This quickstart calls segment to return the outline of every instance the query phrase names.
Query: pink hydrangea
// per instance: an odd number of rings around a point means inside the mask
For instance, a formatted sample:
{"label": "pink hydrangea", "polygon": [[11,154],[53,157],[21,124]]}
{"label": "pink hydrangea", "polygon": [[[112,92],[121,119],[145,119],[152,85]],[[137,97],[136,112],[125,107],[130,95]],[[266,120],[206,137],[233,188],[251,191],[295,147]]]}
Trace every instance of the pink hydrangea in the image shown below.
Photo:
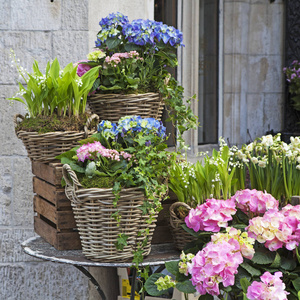
{"label": "pink hydrangea", "polygon": [[225,287],[233,285],[239,264],[243,263],[243,258],[239,250],[238,240],[231,239],[230,242],[222,240],[217,243],[210,242],[200,251],[194,257],[191,264],[188,264],[188,271],[191,276],[192,283],[200,295],[208,294],[213,295],[220,295],[219,287],[219,283],[222,283]]}
{"label": "pink hydrangea", "polygon": [[77,71],[76,71],[78,76],[80,77],[84,75],[85,73],[91,69],[91,66],[90,66],[86,64],[82,64],[79,62],[87,62],[87,60],[81,60],[73,65],[76,66],[77,64]]}
{"label": "pink hydrangea", "polygon": [[254,189],[250,190],[251,189],[246,189],[238,191],[237,191],[235,195],[231,198],[236,203],[236,207],[240,209],[245,213],[249,213],[250,212],[254,214],[255,215],[264,214],[267,210],[272,209],[278,209],[279,202],[270,194],[266,193],[267,192],[258,191]]}
{"label": "pink hydrangea", "polygon": [[287,299],[287,296],[289,293],[285,291],[285,285],[279,277],[283,277],[281,272],[275,272],[273,276],[270,272],[266,272],[260,277],[261,281],[261,282],[254,281],[248,288],[247,293],[247,298],[250,300],[283,300]]}
{"label": "pink hydrangea", "polygon": [[280,248],[285,247],[289,250],[293,250],[297,246],[299,245],[300,239],[300,220],[293,216],[293,210],[288,208],[278,211],[274,209],[267,211],[262,217],[258,217],[254,218],[249,221],[249,225],[246,229],[249,236],[254,238],[261,243],[265,243],[265,247],[266,247],[271,251],[275,251]]}
{"label": "pink hydrangea", "polygon": [[193,229],[195,232],[202,231],[206,231],[219,232],[221,227],[228,227],[228,221],[232,221],[232,217],[236,212],[235,205],[234,201],[230,200],[217,200],[213,198],[211,199],[207,199],[205,204],[198,205],[195,209],[191,209],[188,216],[185,218],[185,222],[188,227]]}

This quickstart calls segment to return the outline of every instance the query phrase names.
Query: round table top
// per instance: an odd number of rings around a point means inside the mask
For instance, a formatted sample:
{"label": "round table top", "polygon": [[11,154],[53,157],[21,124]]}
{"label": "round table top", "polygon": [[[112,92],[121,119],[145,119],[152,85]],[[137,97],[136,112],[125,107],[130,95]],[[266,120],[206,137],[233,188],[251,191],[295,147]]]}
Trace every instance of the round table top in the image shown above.
{"label": "round table top", "polygon": [[[89,267],[132,267],[132,262],[128,261],[129,262],[96,262],[88,259],[84,257],[81,250],[58,250],[56,249],[42,238],[38,236],[27,239],[21,244],[25,253],[34,257],[54,262]],[[179,260],[180,252],[174,248],[174,244],[158,244],[156,245],[152,245],[150,254],[146,257],[145,257],[143,262],[139,264],[140,267],[147,266],[158,266],[163,264],[168,261],[174,261]]]}

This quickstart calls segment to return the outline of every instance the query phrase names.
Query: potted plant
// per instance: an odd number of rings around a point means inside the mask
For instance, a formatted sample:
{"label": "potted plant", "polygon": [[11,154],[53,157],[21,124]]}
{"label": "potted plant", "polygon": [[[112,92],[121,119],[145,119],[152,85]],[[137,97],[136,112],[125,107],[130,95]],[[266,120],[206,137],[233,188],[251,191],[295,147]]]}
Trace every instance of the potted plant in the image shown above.
{"label": "potted plant", "polygon": [[165,128],[160,121],[150,118],[142,118],[138,116],[128,116],[120,119],[117,124],[104,120],[98,125],[98,132],[91,137],[80,142],[78,146],[58,156],[63,164],[64,176],[66,183],[66,193],[71,202],[81,239],[83,251],[87,258],[94,260],[108,261],[125,260],[131,259],[138,264],[144,256],[150,252],[151,246],[151,241],[157,215],[161,207],[161,200],[166,196],[167,188],[168,169],[177,154],[166,151],[165,138],[166,140]]}
{"label": "potted plant", "polygon": [[145,285],[147,292],[152,295],[160,295],[170,286],[175,286],[184,293],[196,293],[200,299],[242,299],[246,300],[289,299],[299,299],[299,275],[300,265],[299,246],[300,238],[298,230],[300,223],[300,206],[287,205],[279,209],[279,203],[272,195],[261,191],[245,189],[237,192],[234,196],[227,200],[208,199],[205,203],[192,210],[185,220],[187,228],[198,239],[194,247],[181,254],[179,261],[166,263],[166,267],[174,277],[167,276],[162,274],[154,274],[149,277]]}
{"label": "potted plant", "polygon": [[183,46],[181,32],[173,27],[156,21],[139,19],[129,22],[128,18],[120,13],[112,13],[100,21],[100,30],[97,36],[96,45],[96,50],[87,55],[88,60],[79,62],[78,73],[83,75],[88,69],[100,66],[99,76],[95,82],[93,88],[94,93],[87,99],[92,111],[99,115],[101,119],[108,119],[115,122],[122,116],[137,114],[143,117],[153,117],[157,119],[161,118],[163,106],[165,104],[171,120],[178,130],[178,139],[182,142],[182,132],[197,127],[197,122],[190,106],[191,99],[186,100],[186,105],[183,100],[183,88],[168,71],[177,66],[177,59],[176,54],[177,48]]}
{"label": "potted plant", "polygon": [[98,68],[94,68],[80,77],[76,73],[77,67],[70,63],[65,68],[61,68],[57,59],[48,62],[44,74],[40,69],[37,61],[34,61],[31,74],[22,67],[18,65],[14,52],[11,55],[16,67],[24,82],[18,82],[19,90],[17,94],[7,100],[20,101],[25,105],[28,112],[25,117],[19,114],[15,116],[16,134],[23,142],[31,160],[47,163],[54,160],[57,155],[75,146],[77,141],[87,137],[96,130],[89,130],[92,120],[98,118],[95,114],[91,116],[86,113],[86,106],[87,96],[94,82],[98,75]]}
{"label": "potted plant", "polygon": [[191,208],[195,208],[196,206],[204,203],[206,199],[213,198],[224,199],[228,199],[238,190],[245,187],[244,178],[244,167],[236,157],[237,147],[229,147],[221,137],[220,140],[219,150],[213,150],[211,156],[206,153],[201,153],[202,159],[193,164],[183,159],[172,166],[170,170],[169,187],[176,195],[179,200],[170,206],[170,221],[171,231],[175,245],[179,250],[183,250],[188,243],[195,239],[182,228],[184,220]]}

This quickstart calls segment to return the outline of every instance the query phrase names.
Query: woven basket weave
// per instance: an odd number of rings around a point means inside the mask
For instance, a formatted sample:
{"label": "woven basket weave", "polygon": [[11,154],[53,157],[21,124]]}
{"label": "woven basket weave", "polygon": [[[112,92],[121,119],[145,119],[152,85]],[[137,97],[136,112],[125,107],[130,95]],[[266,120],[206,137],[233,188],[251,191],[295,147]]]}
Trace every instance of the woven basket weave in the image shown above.
{"label": "woven basket weave", "polygon": [[170,211],[170,222],[171,232],[175,246],[178,250],[182,250],[185,248],[186,244],[195,240],[196,238],[192,236],[181,227],[181,225],[185,224],[184,220],[183,220],[179,218],[178,217],[175,212],[177,208],[182,207],[183,207],[189,210],[191,209],[186,203],[180,202],[176,202],[171,205],[169,209]]}
{"label": "woven basket weave", "polygon": [[[149,255],[151,249],[151,242],[156,223],[157,215],[154,217],[155,221],[150,224],[146,222],[150,215],[143,215],[142,210],[138,208],[143,204],[145,197],[143,191],[138,188],[127,188],[121,190],[116,208],[112,203],[115,198],[111,188],[82,188],[75,173],[66,163],[63,167],[63,175],[66,182],[65,192],[71,203],[76,223],[80,236],[83,254],[90,260],[107,262],[114,261],[126,261],[133,258],[133,252],[138,242],[144,242],[145,236],[138,236],[138,231],[149,228],[148,241],[146,245],[143,249],[143,256]],[[115,243],[118,235],[122,233],[128,235],[127,246],[121,251],[116,248]],[[120,218],[119,224],[111,215],[119,210]]]}
{"label": "woven basket weave", "polygon": [[117,122],[121,117],[133,115],[140,115],[142,118],[151,117],[161,121],[164,105],[164,102],[162,98],[159,93],[147,93],[143,94],[124,94],[126,95],[118,94],[95,94],[88,97],[88,103],[91,111],[99,116],[101,120],[107,120],[113,122]]}
{"label": "woven basket weave", "polygon": [[[52,132],[40,134],[36,132],[29,132],[21,130],[16,132],[17,137],[21,139],[28,153],[28,157],[32,160],[44,163],[48,163],[55,160],[55,157],[64,152],[69,150],[77,145],[78,145],[78,141],[86,138],[96,132],[96,130],[89,130],[90,125],[93,119],[99,120],[99,118],[96,114],[92,114],[88,119],[84,127],[84,131],[80,132],[76,131],[62,131]],[[18,119],[19,117],[22,121],[25,117],[17,113],[14,118],[14,122],[16,127],[18,124]]]}

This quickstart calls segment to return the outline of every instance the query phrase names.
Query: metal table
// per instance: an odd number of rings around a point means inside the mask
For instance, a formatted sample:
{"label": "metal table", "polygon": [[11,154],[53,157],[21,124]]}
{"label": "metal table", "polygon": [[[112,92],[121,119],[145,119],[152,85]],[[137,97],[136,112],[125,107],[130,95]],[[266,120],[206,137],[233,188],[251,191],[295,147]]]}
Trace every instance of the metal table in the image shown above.
{"label": "metal table", "polygon": [[[53,262],[73,265],[85,275],[88,277],[95,287],[103,300],[107,300],[105,295],[99,284],[86,268],[87,267],[103,267],[124,268],[133,267],[132,262],[96,262],[86,259],[80,250],[57,250],[42,238],[38,236],[27,239],[21,244],[25,253],[34,257]],[[165,262],[170,261],[174,261],[179,259],[180,252],[174,249],[174,244],[160,244],[158,245],[152,245],[150,253],[139,266],[141,267],[150,266],[160,266],[156,272],[160,272],[164,267]],[[134,300],[134,290],[136,273],[136,269],[134,267],[132,277],[133,279],[131,291],[131,300]]]}

